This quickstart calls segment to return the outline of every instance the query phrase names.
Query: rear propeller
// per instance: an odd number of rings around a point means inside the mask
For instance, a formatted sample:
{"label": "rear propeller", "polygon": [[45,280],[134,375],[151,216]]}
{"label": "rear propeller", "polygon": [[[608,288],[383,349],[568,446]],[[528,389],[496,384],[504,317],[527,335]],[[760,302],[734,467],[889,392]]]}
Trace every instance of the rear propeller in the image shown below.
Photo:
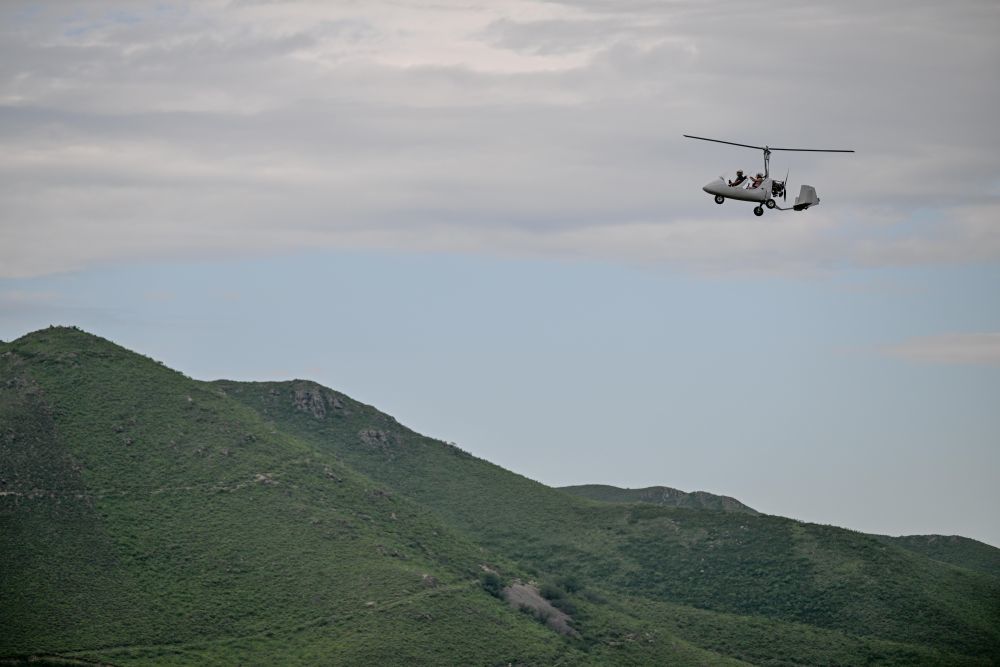
{"label": "rear propeller", "polygon": [[783,202],[787,202],[787,183],[789,172],[790,171],[786,170],[786,177],[782,185],[782,194]]}

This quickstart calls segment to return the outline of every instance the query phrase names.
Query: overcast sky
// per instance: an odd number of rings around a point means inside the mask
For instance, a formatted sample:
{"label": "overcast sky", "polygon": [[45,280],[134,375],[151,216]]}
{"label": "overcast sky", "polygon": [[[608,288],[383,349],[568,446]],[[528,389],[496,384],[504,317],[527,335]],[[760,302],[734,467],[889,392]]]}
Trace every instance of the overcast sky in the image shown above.
{"label": "overcast sky", "polygon": [[[10,339],[51,323],[77,324],[202,379],[310,377],[384,409],[412,427],[546,483],[660,484],[730,494],[763,511],[876,532],[965,534],[1000,546],[1000,181],[1000,4],[989,2],[797,3],[779,10],[751,3],[626,0],[471,2],[212,0],[190,2],[49,1],[0,3],[0,338]],[[823,204],[804,213],[770,211],[757,219],[745,203],[714,204],[700,187],[720,174],[762,166],[759,151],[683,139],[685,133],[753,144],[858,150],[855,154],[774,153],[772,172],[816,187]]]}

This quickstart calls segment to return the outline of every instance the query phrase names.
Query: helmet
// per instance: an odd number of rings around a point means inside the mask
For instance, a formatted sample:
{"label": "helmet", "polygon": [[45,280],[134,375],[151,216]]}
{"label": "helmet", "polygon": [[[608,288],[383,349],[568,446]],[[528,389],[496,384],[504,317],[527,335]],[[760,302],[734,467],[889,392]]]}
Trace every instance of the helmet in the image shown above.
{"label": "helmet", "polygon": [[763,174],[758,172],[756,175],[756,177],[761,178],[763,178]]}
{"label": "helmet", "polygon": [[741,169],[739,169],[736,171],[737,175],[741,175],[743,174],[743,170]]}

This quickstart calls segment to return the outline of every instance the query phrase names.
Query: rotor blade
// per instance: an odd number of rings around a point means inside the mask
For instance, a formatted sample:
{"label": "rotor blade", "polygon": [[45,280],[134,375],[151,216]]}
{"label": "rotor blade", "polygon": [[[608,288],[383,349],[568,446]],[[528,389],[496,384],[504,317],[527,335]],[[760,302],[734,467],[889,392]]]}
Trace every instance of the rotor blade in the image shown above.
{"label": "rotor blade", "polygon": [[684,137],[731,145],[751,148],[760,150],[764,150],[765,147],[732,142],[708,138],[689,135],[684,134]]}
{"label": "rotor blade", "polygon": [[808,152],[841,152],[845,153],[850,152],[856,152],[853,150],[831,149],[812,149],[790,148],[779,148],[769,147],[769,150],[774,151],[785,151]]}

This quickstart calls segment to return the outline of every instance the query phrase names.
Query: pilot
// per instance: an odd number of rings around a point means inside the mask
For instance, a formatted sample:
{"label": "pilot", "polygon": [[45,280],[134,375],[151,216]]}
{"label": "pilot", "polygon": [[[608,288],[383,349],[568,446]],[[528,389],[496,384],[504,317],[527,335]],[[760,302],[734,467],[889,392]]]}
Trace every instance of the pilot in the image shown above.
{"label": "pilot", "polygon": [[736,171],[736,180],[730,180],[727,184],[731,187],[737,187],[743,183],[746,179],[742,169]]}
{"label": "pilot", "polygon": [[753,180],[751,185],[751,189],[759,188],[764,179],[763,173],[757,173]]}

